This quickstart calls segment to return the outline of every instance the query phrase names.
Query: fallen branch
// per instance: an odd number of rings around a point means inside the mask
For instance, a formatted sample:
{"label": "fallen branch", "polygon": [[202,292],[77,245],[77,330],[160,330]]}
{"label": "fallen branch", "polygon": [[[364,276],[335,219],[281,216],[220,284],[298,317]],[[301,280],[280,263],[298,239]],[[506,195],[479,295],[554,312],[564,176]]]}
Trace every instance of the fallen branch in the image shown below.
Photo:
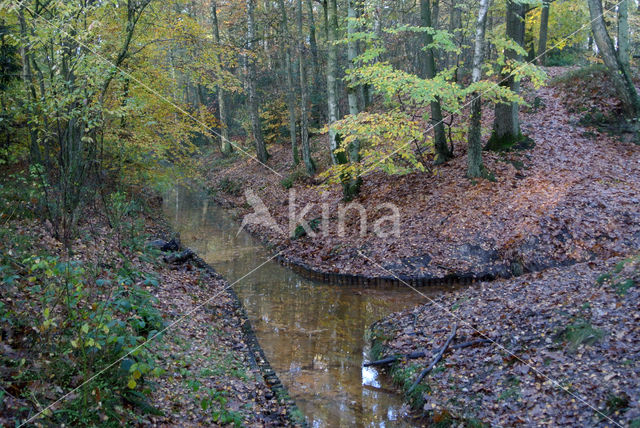
{"label": "fallen branch", "polygon": [[164,257],[164,261],[169,264],[181,264],[186,262],[192,259],[196,255],[191,249],[187,249],[182,252],[178,253],[173,253],[169,255]]}
{"label": "fallen branch", "polygon": [[[428,356],[424,351],[417,351],[407,354],[397,355],[386,357],[382,359],[365,363],[364,362],[364,367],[377,366],[392,364],[400,360],[407,360],[421,358]],[[464,342],[450,346],[451,349],[462,349],[476,345],[481,344],[487,343],[491,343],[492,341],[488,339],[477,339],[470,341]]]}
{"label": "fallen branch", "polygon": [[452,341],[456,334],[457,328],[457,322],[453,328],[452,334],[449,337],[429,366],[420,373],[420,374],[407,393],[411,393],[424,378],[435,366],[439,362]]}

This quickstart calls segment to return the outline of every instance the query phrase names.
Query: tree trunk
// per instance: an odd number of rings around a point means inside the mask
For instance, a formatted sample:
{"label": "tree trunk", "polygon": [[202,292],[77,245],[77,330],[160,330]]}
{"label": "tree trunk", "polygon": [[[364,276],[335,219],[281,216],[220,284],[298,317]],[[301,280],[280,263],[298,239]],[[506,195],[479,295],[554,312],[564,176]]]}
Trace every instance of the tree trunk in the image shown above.
{"label": "tree trunk", "polygon": [[[234,150],[230,142],[227,116],[226,95],[224,89],[218,84],[217,93],[220,127],[220,146],[221,152],[225,155],[229,154]],[[217,15],[217,2],[212,0],[211,13],[214,41],[219,48],[220,45],[220,36]],[[222,66],[222,62],[220,57],[218,54],[217,60],[221,68]]]}
{"label": "tree trunk", "polygon": [[300,123],[302,156],[308,174],[312,176],[315,172],[315,166],[311,157],[308,127],[308,88],[306,66],[304,55],[303,30],[302,19],[302,0],[297,0],[297,25],[298,31],[297,46],[299,62],[299,67],[301,99],[301,118]]}
{"label": "tree trunk", "polygon": [[296,117],[295,106],[296,100],[290,48],[288,45],[288,41],[290,38],[288,23],[284,0],[279,0],[279,6],[281,10],[281,48],[283,52],[283,56],[287,85],[287,99],[289,118],[289,132],[294,166],[299,165],[299,158],[297,145],[296,122]]}
{"label": "tree trunk", "polygon": [[[356,11],[353,4],[354,0],[348,0],[348,15],[347,30],[348,36],[347,53],[350,67],[355,67],[354,61],[358,54],[357,51],[357,43],[353,39],[355,32],[355,19],[357,18]],[[359,113],[358,102],[358,97],[357,93],[358,89],[356,86],[349,86],[347,89],[349,112],[350,115],[356,115]]]}
{"label": "tree trunk", "polygon": [[[347,55],[348,53],[349,66],[354,67],[356,57],[358,56],[357,43],[353,38],[356,31],[356,24],[357,12],[354,4],[356,0],[348,0],[348,14],[347,31],[349,37]],[[356,196],[359,191],[361,183],[360,177],[349,177],[344,180],[343,185],[343,195],[345,200],[349,200]],[[349,114],[354,116],[359,113],[359,107],[358,92],[359,88],[350,86],[347,88],[348,96]],[[349,161],[353,163],[359,162],[360,158],[360,144],[358,140],[354,140],[348,147]]]}
{"label": "tree trunk", "polygon": [[544,66],[546,63],[546,48],[548,31],[548,27],[550,7],[550,1],[544,0],[542,6],[540,28],[539,37],[538,54],[539,60],[539,64]]}
{"label": "tree trunk", "polygon": [[255,29],[254,16],[255,0],[246,0],[247,14],[247,49],[249,53],[245,55],[245,65],[247,69],[247,79],[249,110],[251,121],[253,138],[255,142],[257,157],[260,162],[265,163],[268,158],[268,154],[262,132],[256,90],[256,72],[255,59],[250,57],[253,52],[253,45],[255,38]]}
{"label": "tree trunk", "polygon": [[[463,35],[461,30],[462,24],[462,13],[461,9],[452,3],[450,12],[449,23],[449,31],[454,37],[457,46],[462,49],[464,35]],[[454,75],[454,78],[457,83],[460,79],[460,71],[459,63],[461,54],[453,52],[447,54],[447,67],[451,67],[456,66],[456,71]]]}
{"label": "tree trunk", "polygon": [[632,117],[637,117],[640,113],[640,98],[631,78],[631,75],[629,70],[619,56],[619,52],[615,51],[613,42],[607,30],[603,17],[603,13],[601,0],[588,0],[591,19],[592,32],[599,51],[608,70],[608,73],[627,114]]}
{"label": "tree trunk", "polygon": [[[495,117],[493,125],[493,132],[488,144],[488,148],[500,150],[511,145],[521,138],[519,122],[519,105],[515,102],[508,102],[495,104]],[[506,15],[506,36],[522,46],[524,42],[524,11],[525,5],[517,2],[517,0],[508,0]],[[520,82],[510,74],[502,74],[500,85],[508,88],[517,95],[520,91]],[[521,59],[520,55],[510,49],[505,52],[506,60],[517,61]]]}
{"label": "tree trunk", "polygon": [[338,25],[336,0],[327,0],[326,4],[327,18],[328,51],[327,62],[327,92],[330,147],[333,164],[341,163],[339,157],[335,152],[339,145],[339,137],[332,125],[339,120],[339,110],[337,96],[337,84],[336,80],[337,72],[337,47],[335,43],[338,37],[337,32]]}
{"label": "tree trunk", "polygon": [[628,20],[628,4],[629,0],[622,0],[618,6],[618,55],[623,66],[628,70],[630,66],[630,55],[629,50],[630,36]]}
{"label": "tree trunk", "polygon": [[[29,95],[29,102],[33,102],[37,99],[36,92],[32,79],[31,62],[31,55],[29,51],[29,44],[27,38],[27,27],[24,12],[25,6],[19,7],[19,15],[20,35],[21,41],[19,49],[22,65],[21,77]],[[24,109],[27,113],[27,127],[29,131],[30,139],[30,154],[32,164],[36,164],[41,162],[40,150],[38,143],[38,135],[37,131],[33,125],[31,125],[30,109]],[[44,96],[44,92],[40,95]]]}
{"label": "tree trunk", "polygon": [[[471,119],[468,138],[468,165],[467,176],[471,178],[477,178],[482,177],[485,173],[482,158],[481,131],[481,118],[482,114],[481,107],[481,98],[478,92],[472,93],[471,115]],[[474,45],[473,65],[472,74],[472,82],[476,82],[480,81],[482,74],[482,68],[485,40],[485,34],[487,13],[490,4],[490,0],[480,0],[480,6],[476,26],[476,37]]]}
{"label": "tree trunk", "polygon": [[313,87],[311,97],[311,109],[312,123],[316,126],[324,122],[323,119],[323,114],[321,106],[321,88],[322,84],[320,76],[320,68],[318,56],[317,38],[315,21],[312,0],[306,0],[309,23],[309,34],[313,76]]}
{"label": "tree trunk", "polygon": [[[444,126],[440,100],[437,96],[436,99],[430,103],[431,113],[431,123],[434,133],[434,143],[436,151],[436,164],[444,163],[452,157],[451,152],[448,147]],[[436,66],[433,48],[427,48],[433,41],[433,35],[426,32],[424,34],[424,46],[426,49],[426,61],[425,68],[426,78],[431,79],[435,78],[436,74]],[[421,12],[422,26],[432,28],[432,20],[430,0],[420,0]]]}

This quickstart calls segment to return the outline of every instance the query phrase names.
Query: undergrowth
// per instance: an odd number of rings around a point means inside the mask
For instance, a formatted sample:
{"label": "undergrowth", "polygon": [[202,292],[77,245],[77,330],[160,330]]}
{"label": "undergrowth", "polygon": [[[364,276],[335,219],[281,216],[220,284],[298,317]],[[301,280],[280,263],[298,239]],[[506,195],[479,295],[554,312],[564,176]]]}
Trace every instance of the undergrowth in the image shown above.
{"label": "undergrowth", "polygon": [[[27,422],[55,426],[71,425],[90,426],[119,426],[125,421],[134,421],[140,412],[158,413],[146,400],[153,388],[152,379],[162,373],[151,351],[141,345],[164,328],[162,317],[154,305],[156,300],[147,289],[157,285],[157,280],[152,273],[139,270],[131,261],[136,255],[150,261],[156,258],[144,244],[146,240],[142,227],[140,208],[124,193],[111,194],[106,211],[111,226],[109,239],[118,241],[117,250],[100,260],[85,257],[80,249],[65,251],[53,241],[40,242],[38,234],[41,229],[30,219],[38,188],[27,178],[14,177],[13,181],[3,183],[0,189],[1,222],[0,229],[0,315],[3,350],[0,356],[0,363],[5,369],[0,376],[1,387],[5,394],[3,411],[13,412],[12,418],[19,424]],[[67,396],[49,410],[48,404]],[[6,407],[9,397],[14,406]]]}
{"label": "undergrowth", "polygon": [[596,280],[596,285],[609,287],[622,297],[626,295],[634,287],[640,286],[640,253],[638,253],[620,261],[615,266],[611,271],[603,274]]}

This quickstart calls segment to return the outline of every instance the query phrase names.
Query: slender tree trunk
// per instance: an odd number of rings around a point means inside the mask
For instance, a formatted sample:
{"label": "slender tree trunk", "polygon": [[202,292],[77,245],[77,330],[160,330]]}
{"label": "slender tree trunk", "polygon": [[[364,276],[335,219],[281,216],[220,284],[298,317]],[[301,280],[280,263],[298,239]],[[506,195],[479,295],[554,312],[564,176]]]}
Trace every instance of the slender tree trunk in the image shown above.
{"label": "slender tree trunk", "polygon": [[[227,117],[226,95],[224,89],[218,84],[217,93],[220,127],[220,146],[221,152],[225,155],[230,154],[233,150],[229,137],[229,131]],[[213,31],[214,41],[219,48],[220,46],[220,36],[217,15],[217,2],[212,0],[211,11],[211,15]],[[222,68],[222,62],[220,57],[218,54],[217,60]]]}
{"label": "slender tree trunk", "polygon": [[[355,19],[357,18],[356,11],[353,4],[355,0],[348,0],[348,14],[347,31],[348,35],[347,52],[350,67],[355,67],[354,61],[358,54],[357,51],[357,43],[353,38],[355,34]],[[358,102],[358,86],[349,86],[347,89],[349,112],[350,115],[356,115],[359,113]]]}
{"label": "slender tree trunk", "polygon": [[[348,0],[348,21],[347,23],[348,43],[347,51],[350,68],[355,66],[355,60],[358,55],[357,42],[353,40],[356,30],[356,24],[357,12],[354,4],[357,0]],[[349,200],[356,196],[359,191],[361,183],[360,177],[347,177],[343,182],[343,195],[345,200]],[[347,88],[348,96],[349,114],[354,116],[359,113],[359,101],[358,97],[359,87],[350,86]],[[353,163],[359,162],[360,158],[360,142],[356,140],[349,144],[348,151],[349,161]]]}
{"label": "slender tree trunk", "polygon": [[305,0],[309,22],[309,34],[311,55],[312,59],[313,85],[311,96],[311,109],[312,123],[316,126],[321,123],[323,123],[323,114],[321,104],[321,97],[322,85],[320,71],[320,67],[318,55],[317,39],[315,19],[312,0]]}
{"label": "slender tree trunk", "polygon": [[[477,178],[482,177],[485,173],[482,158],[481,129],[481,123],[482,111],[481,98],[478,92],[472,93],[471,115],[471,119],[468,138],[468,165],[467,176],[471,178]],[[490,0],[480,0],[480,6],[476,26],[476,36],[474,46],[472,77],[472,82],[476,82],[480,81],[482,74],[482,67],[485,42],[485,35],[487,14],[490,4]]]}
{"label": "slender tree trunk", "polygon": [[[203,109],[206,109],[205,99],[204,92],[204,88],[199,82],[195,87],[196,92],[196,96],[198,107],[198,109],[201,114],[200,122],[206,123],[204,114]],[[208,126],[207,126],[203,133],[206,139],[207,145],[213,146],[214,142],[213,138]]]}
{"label": "slender tree trunk", "polygon": [[291,57],[291,50],[288,44],[290,39],[290,35],[287,16],[285,7],[284,0],[279,0],[279,5],[281,12],[281,48],[283,52],[283,56],[287,85],[287,99],[289,118],[289,132],[294,166],[299,165],[299,159],[297,143],[296,124],[296,116],[295,107],[296,99]]}
{"label": "slender tree trunk", "polygon": [[[462,14],[461,9],[452,2],[451,7],[449,21],[449,32],[454,36],[457,46],[462,50],[463,40],[463,35],[461,31],[462,23]],[[447,60],[447,67],[451,67],[456,66],[456,72],[454,76],[456,82],[459,81],[459,76],[460,70],[459,63],[461,54],[453,52],[455,53],[447,53],[448,62]]]}
{"label": "slender tree trunk", "polygon": [[329,122],[329,132],[331,156],[334,164],[342,163],[335,151],[339,146],[339,137],[332,125],[339,120],[339,110],[337,96],[337,47],[335,43],[338,37],[337,32],[338,25],[336,0],[327,0],[326,6],[327,16],[328,49],[327,66],[327,94]]}
{"label": "slender tree trunk", "polygon": [[640,114],[640,98],[632,80],[630,71],[625,65],[614,48],[614,45],[606,27],[603,17],[603,13],[601,0],[588,0],[591,19],[592,32],[599,51],[608,70],[609,76],[615,88],[627,114],[632,117],[638,117]]}
{"label": "slender tree trunk", "polygon": [[249,56],[254,53],[253,48],[255,37],[255,29],[254,16],[255,0],[246,0],[247,14],[247,46],[248,54],[245,55],[245,65],[247,69],[247,83],[248,91],[249,111],[251,118],[252,130],[253,138],[255,143],[257,156],[260,162],[265,163],[268,158],[268,154],[262,133],[261,122],[259,114],[258,101],[256,91],[256,82],[257,78],[256,73],[255,59]]}
{"label": "slender tree trunk", "polygon": [[[27,26],[24,14],[24,10],[25,6],[20,6],[19,11],[19,19],[21,43],[19,48],[22,64],[22,68],[21,77],[27,89],[31,103],[37,99],[36,90],[32,81],[31,56],[29,49],[29,44],[27,40]],[[26,109],[27,113],[27,125],[30,137],[30,154],[32,163],[36,164],[41,162],[40,148],[38,142],[38,133],[34,126],[31,125],[29,109]],[[45,96],[44,92],[40,95]]]}
{"label": "slender tree trunk", "polygon": [[539,60],[539,64],[544,66],[546,63],[546,48],[548,31],[548,27],[550,7],[550,1],[544,0],[542,6],[540,28],[539,37],[538,54]]}
{"label": "slender tree trunk", "polygon": [[[516,141],[521,138],[519,119],[519,104],[515,102],[499,103],[495,104],[495,117],[493,125],[493,132],[488,144],[489,149],[501,149],[512,144]],[[517,0],[508,0],[506,15],[506,36],[522,46],[524,42],[524,9],[525,5],[517,2]],[[520,82],[509,74],[501,74],[501,86],[507,87],[513,92],[517,94],[520,92]],[[520,55],[511,49],[505,51],[505,55],[508,60],[517,61],[521,59]]]}
{"label": "slender tree trunk", "polygon": [[308,87],[306,65],[304,57],[304,52],[302,14],[302,0],[297,0],[297,26],[298,30],[297,47],[298,54],[301,100],[301,118],[300,123],[302,156],[308,174],[312,176],[315,172],[315,166],[311,157],[309,137],[308,126],[308,107],[309,103],[308,96]]}
{"label": "slender tree trunk", "polygon": [[630,54],[629,52],[630,36],[628,20],[628,4],[629,0],[622,0],[618,6],[618,55],[623,66],[628,70],[630,66]]}
{"label": "slender tree trunk", "polygon": [[[431,113],[431,123],[434,133],[434,143],[436,151],[436,164],[444,163],[452,157],[451,153],[448,146],[445,132],[440,100],[437,96],[436,99],[430,103]],[[426,32],[424,34],[424,46],[426,49],[426,61],[425,68],[426,78],[431,79],[435,78],[436,74],[436,67],[434,54],[434,50],[428,46],[433,43],[433,35]],[[432,18],[430,0],[420,0],[421,12],[422,26],[432,28]]]}

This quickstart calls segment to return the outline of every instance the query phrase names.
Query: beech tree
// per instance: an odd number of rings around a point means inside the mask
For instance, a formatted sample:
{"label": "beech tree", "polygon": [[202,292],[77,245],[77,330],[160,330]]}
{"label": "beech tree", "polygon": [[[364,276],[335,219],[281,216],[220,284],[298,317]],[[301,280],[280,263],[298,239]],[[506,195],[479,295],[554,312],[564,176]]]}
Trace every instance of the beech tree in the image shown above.
{"label": "beech tree", "polygon": [[602,0],[588,0],[593,35],[600,54],[607,68],[609,76],[613,84],[627,114],[632,117],[640,117],[640,97],[634,84],[629,66],[628,54],[629,50],[628,24],[627,20],[628,0],[622,0],[619,5],[618,24],[619,31],[618,38],[618,49],[616,49],[605,23],[603,13]]}
{"label": "beech tree", "polygon": [[[433,129],[434,135],[436,154],[436,164],[444,163],[453,156],[448,146],[443,120],[440,98],[436,97],[430,104],[431,114],[431,125]],[[421,0],[420,5],[422,25],[428,29],[424,34],[424,49],[426,53],[426,65],[425,63],[426,78],[433,79],[437,74],[434,52],[432,45],[434,41],[432,31],[435,27],[432,19],[431,0]]]}
{"label": "beech tree", "polygon": [[[500,85],[509,88],[515,95],[520,93],[520,80],[512,70],[515,63],[520,61],[524,51],[525,9],[526,5],[518,0],[507,0],[506,17],[506,33],[507,41],[513,44],[505,49],[505,66],[500,76]],[[519,119],[519,102],[500,102],[495,105],[495,114],[492,135],[488,143],[488,148],[499,150],[512,144],[521,138]]]}
{"label": "beech tree", "polygon": [[296,99],[293,72],[292,65],[291,50],[289,46],[290,34],[288,26],[288,20],[284,0],[279,0],[280,17],[280,47],[287,87],[287,102],[289,125],[289,135],[294,167],[299,164],[299,157],[297,145],[296,113],[295,107]]}
{"label": "beech tree", "polygon": [[539,39],[537,55],[539,58],[538,60],[540,65],[546,65],[546,47],[547,41],[549,20],[550,6],[550,0],[543,0],[541,14],[540,24]]}
{"label": "beech tree", "polygon": [[326,0],[325,5],[326,14],[327,40],[328,44],[327,51],[327,94],[329,135],[331,155],[334,164],[340,163],[336,151],[339,147],[339,137],[335,129],[332,125],[340,119],[339,114],[337,87],[337,79],[338,57],[337,53],[338,29],[338,21],[336,0]]}
{"label": "beech tree", "polygon": [[245,54],[246,84],[248,91],[248,106],[250,115],[252,132],[252,137],[254,141],[258,160],[263,163],[266,163],[268,159],[268,154],[263,136],[256,89],[257,79],[255,60],[253,48],[255,39],[255,18],[254,14],[255,6],[255,0],[246,0],[247,26],[246,48],[248,52]]}
{"label": "beech tree", "polygon": [[[480,93],[476,91],[471,94],[472,99],[471,106],[471,116],[468,135],[468,162],[467,175],[471,178],[477,178],[485,176],[485,170],[482,159],[481,129],[482,107]],[[485,45],[485,35],[488,9],[490,5],[490,0],[480,0],[478,16],[476,23],[472,75],[472,83],[480,82],[482,75],[482,67]]]}
{"label": "beech tree", "polygon": [[[229,139],[229,132],[227,118],[226,96],[224,88],[218,85],[217,90],[218,107],[220,126],[220,146],[222,154],[227,154],[231,153],[233,148]],[[214,0],[211,3],[211,14],[212,26],[214,41],[218,47],[221,45],[217,13],[217,2]],[[219,55],[217,57],[219,63],[221,64],[222,62]]]}
{"label": "beech tree", "polygon": [[[348,0],[348,20],[347,24],[348,40],[348,55],[349,65],[352,67],[356,66],[356,58],[358,55],[357,42],[354,38],[357,24],[357,16],[355,2],[357,0]],[[358,193],[361,182],[361,177],[347,177],[343,183],[343,191],[344,199],[350,200]],[[348,85],[348,96],[349,114],[355,116],[360,112],[358,94],[359,86]],[[359,162],[360,156],[360,143],[358,139],[354,139],[348,146],[348,152],[349,162],[355,163]]]}
{"label": "beech tree", "polygon": [[308,123],[308,93],[307,72],[304,55],[303,31],[302,16],[302,0],[297,0],[297,25],[298,33],[297,44],[301,99],[300,103],[301,109],[300,127],[302,156],[308,174],[312,176],[315,172],[315,166],[311,156],[310,149]]}

